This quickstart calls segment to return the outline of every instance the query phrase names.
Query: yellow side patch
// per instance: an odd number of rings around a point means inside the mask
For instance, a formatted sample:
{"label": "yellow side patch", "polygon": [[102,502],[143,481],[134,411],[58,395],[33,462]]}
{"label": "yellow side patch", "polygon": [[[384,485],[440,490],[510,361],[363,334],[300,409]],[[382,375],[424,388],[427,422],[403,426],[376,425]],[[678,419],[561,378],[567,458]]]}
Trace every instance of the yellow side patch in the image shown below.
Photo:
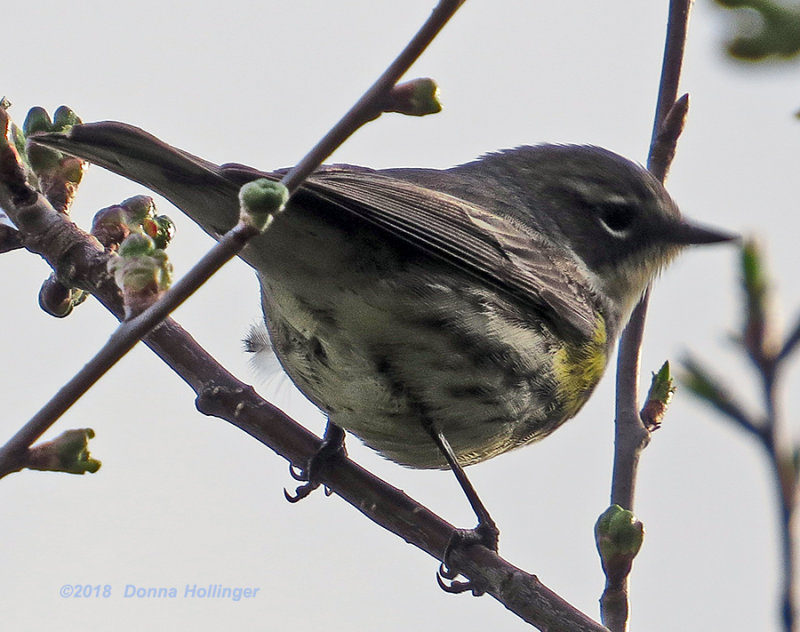
{"label": "yellow side patch", "polygon": [[558,385],[559,395],[558,399],[562,404],[566,419],[574,416],[580,409],[588,398],[591,392],[603,375],[607,361],[607,334],[604,319],[600,316],[592,340],[579,344],[565,343],[554,355],[553,371]]}

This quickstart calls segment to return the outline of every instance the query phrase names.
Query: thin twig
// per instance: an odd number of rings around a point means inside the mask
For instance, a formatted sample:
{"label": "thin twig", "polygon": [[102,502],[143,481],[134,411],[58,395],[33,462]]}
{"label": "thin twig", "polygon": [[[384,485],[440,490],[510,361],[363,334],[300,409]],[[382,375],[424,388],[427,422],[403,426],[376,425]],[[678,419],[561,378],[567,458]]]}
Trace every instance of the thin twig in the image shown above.
{"label": "thin twig", "polygon": [[337,148],[342,144],[362,125],[380,114],[380,110],[376,110],[376,105],[383,102],[386,95],[424,51],[462,4],[466,0],[441,0],[426,22],[398,56],[356,103],[342,118],[281,181],[292,194],[308,176]]}
{"label": "thin twig", "polygon": [[778,381],[791,351],[800,336],[800,322],[778,349],[768,342],[777,336],[772,329],[774,304],[768,295],[772,285],[764,271],[764,265],[760,250],[754,242],[743,244],[741,266],[744,293],[745,319],[736,338],[740,343],[740,349],[756,370],[760,383],[764,412],[760,418],[748,413],[731,396],[728,388],[690,356],[684,363],[687,373],[684,381],[690,391],[726,418],[756,438],[763,449],[770,465],[779,514],[782,573],[780,614],[785,632],[793,632],[797,627],[796,586],[797,581],[795,516],[798,503],[798,481],[800,477],[800,465],[797,460],[798,448],[787,432],[778,401]]}
{"label": "thin twig", "polygon": [[651,137],[651,146],[655,143],[662,129],[664,122],[677,99],[688,29],[691,0],[670,0],[667,30],[656,109]]}
{"label": "thin twig", "polygon": [[769,370],[765,364],[759,367],[762,383],[766,413],[762,443],[766,450],[773,474],[780,515],[780,536],[782,571],[781,582],[781,599],[780,614],[785,632],[794,632],[797,626],[796,595],[795,587],[797,574],[795,556],[795,517],[798,500],[798,467],[795,459],[796,449],[784,431],[782,418],[779,412],[776,381],[779,365],[774,361],[769,364]]}
{"label": "thin twig", "polygon": [[634,310],[627,326],[620,339],[617,369],[617,388],[615,430],[615,448],[612,480],[611,503],[633,511],[637,466],[639,455],[649,441],[650,433],[642,423],[639,413],[638,391],[640,367],[640,354],[648,305],[649,290]]}
{"label": "thin twig", "polygon": [[[649,296],[649,289],[633,313],[621,337],[618,356],[615,431],[615,451],[612,480],[611,503],[633,511],[638,464],[641,452],[649,442],[649,432],[642,423],[639,412],[638,393],[640,365],[640,353]],[[665,178],[681,126],[673,123],[665,127],[669,113],[675,110],[688,25],[691,0],[671,0],[658,97],[648,161],[648,166],[658,170],[657,177]],[[623,580],[607,584],[601,600],[602,621],[613,631],[626,631],[629,614],[628,594],[629,580],[627,574]],[[672,149],[665,149],[665,129],[678,131],[673,134],[670,130]],[[673,114],[671,121],[684,118]]]}
{"label": "thin twig", "polygon": [[[639,416],[638,392],[640,367],[639,360],[649,295],[649,290],[633,313],[620,339],[617,372],[615,463],[612,485],[611,502],[629,510],[633,510],[637,455],[647,444],[645,433],[649,435]],[[681,126],[664,124],[671,112],[679,112],[681,121],[685,114],[682,107],[676,111],[677,91],[688,23],[690,0],[671,0],[660,86],[652,137],[648,165],[658,171],[657,175],[663,178],[669,169],[668,158],[674,154],[674,148]],[[668,142],[673,146],[671,151],[663,148]],[[665,128],[671,131],[665,137]]]}
{"label": "thin twig", "polygon": [[682,363],[686,372],[682,380],[689,390],[715,410],[728,418],[745,431],[751,434],[762,443],[768,444],[770,432],[768,428],[768,421],[763,419],[753,419],[743,406],[734,398],[729,389],[725,388],[717,377],[711,374],[707,368],[692,356],[687,356]]}

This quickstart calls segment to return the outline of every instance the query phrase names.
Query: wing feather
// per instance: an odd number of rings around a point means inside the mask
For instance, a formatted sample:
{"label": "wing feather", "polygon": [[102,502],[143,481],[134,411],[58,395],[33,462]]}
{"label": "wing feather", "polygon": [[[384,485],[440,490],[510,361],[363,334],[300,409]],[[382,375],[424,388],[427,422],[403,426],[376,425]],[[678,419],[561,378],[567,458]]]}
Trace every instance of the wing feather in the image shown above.
{"label": "wing feather", "polygon": [[596,327],[596,310],[591,289],[575,262],[541,235],[510,220],[462,199],[375,171],[346,168],[330,168],[315,173],[303,187],[302,202],[309,196],[353,214],[401,238],[434,256],[443,258],[524,302],[544,316],[557,328],[567,327],[583,336],[591,337]]}

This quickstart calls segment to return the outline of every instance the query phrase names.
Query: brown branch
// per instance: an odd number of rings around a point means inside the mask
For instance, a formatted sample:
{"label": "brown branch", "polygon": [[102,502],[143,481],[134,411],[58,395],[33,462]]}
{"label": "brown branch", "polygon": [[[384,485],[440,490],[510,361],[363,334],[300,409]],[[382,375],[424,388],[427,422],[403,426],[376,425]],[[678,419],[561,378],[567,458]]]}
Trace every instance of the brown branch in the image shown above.
{"label": "brown branch", "polygon": [[[639,412],[638,393],[640,366],[640,352],[649,297],[649,289],[634,311],[620,339],[617,370],[617,386],[615,420],[615,449],[610,503],[633,511],[639,457],[650,440],[650,433],[642,422]],[[658,97],[647,167],[663,181],[669,169],[688,103],[686,99],[676,103],[688,25],[691,0],[670,0],[669,15]],[[608,576],[601,602],[602,621],[612,630],[626,631],[629,614],[629,575],[612,580]]]}
{"label": "brown branch", "polygon": [[[326,486],[377,524],[441,561],[446,546],[453,534],[454,527],[398,489],[389,485],[346,458],[341,458],[328,465],[322,475]],[[452,559],[465,576],[478,584],[520,618],[542,630],[555,631],[607,630],[576,609],[540,582],[536,576],[524,572],[485,547],[475,546],[464,550],[458,549],[453,552]],[[226,375],[224,385],[216,378],[213,386],[200,393],[197,407],[203,412],[224,418],[250,434],[298,467],[302,467],[321,445],[320,440],[256,395],[251,388]]]}

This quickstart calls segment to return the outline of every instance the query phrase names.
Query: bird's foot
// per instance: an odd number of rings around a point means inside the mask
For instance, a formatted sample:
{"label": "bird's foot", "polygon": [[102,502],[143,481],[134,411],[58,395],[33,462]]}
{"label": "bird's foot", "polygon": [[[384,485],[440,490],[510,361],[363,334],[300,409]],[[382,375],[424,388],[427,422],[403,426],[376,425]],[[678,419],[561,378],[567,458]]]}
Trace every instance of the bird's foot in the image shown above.
{"label": "bird's foot", "polygon": [[[346,450],[344,444],[345,433],[340,427],[328,422],[321,446],[309,460],[304,468],[297,468],[291,463],[288,470],[293,479],[304,483],[297,487],[293,496],[284,488],[284,494],[287,501],[295,503],[305,498],[321,485],[321,474],[330,462],[341,456],[346,456]],[[331,495],[331,491],[325,486],[325,495]]]}
{"label": "bird's foot", "polygon": [[454,532],[446,546],[442,561],[437,573],[437,582],[442,589],[449,593],[457,594],[469,591],[475,596],[481,596],[487,589],[483,582],[473,580],[461,581],[455,579],[460,575],[459,571],[453,568],[451,558],[454,550],[461,550],[474,545],[481,545],[497,553],[498,548],[499,530],[490,518],[488,521],[482,521],[473,529],[459,529]]}

